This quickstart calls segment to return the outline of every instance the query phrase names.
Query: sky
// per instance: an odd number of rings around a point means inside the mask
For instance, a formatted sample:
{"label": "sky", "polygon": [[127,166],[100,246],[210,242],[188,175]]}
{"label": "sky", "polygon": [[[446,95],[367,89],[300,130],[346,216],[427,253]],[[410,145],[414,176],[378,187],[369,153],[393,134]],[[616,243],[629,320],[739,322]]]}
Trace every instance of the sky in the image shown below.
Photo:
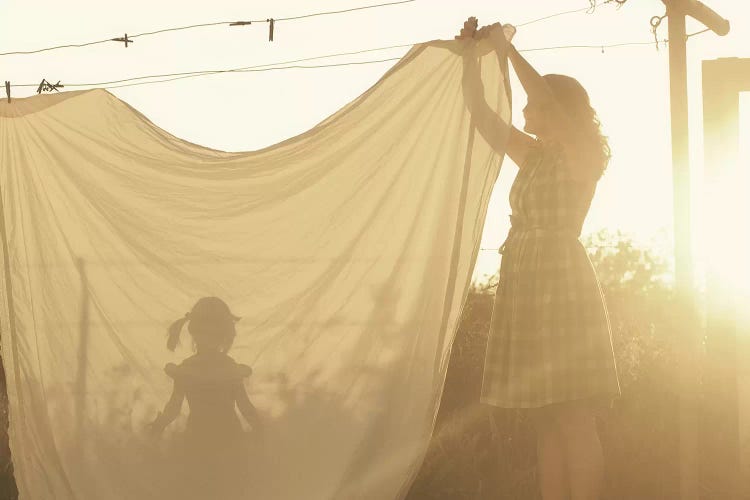
{"label": "sky", "polygon": [[[588,0],[537,0],[533,2],[472,0],[417,0],[407,4],[276,23],[274,41],[269,43],[267,23],[238,27],[216,26],[139,38],[127,48],[114,42],[82,48],[63,49],[39,54],[0,56],[0,80],[35,85],[43,79],[66,84],[101,82],[142,75],[240,67],[453,37],[469,15],[478,16],[480,24],[503,23],[519,24],[562,11],[588,7]],[[611,142],[614,157],[599,187],[583,233],[600,230],[623,231],[663,252],[669,252],[672,221],[671,151],[670,147],[668,49],[651,46],[533,51],[525,55],[540,73],[564,73],[578,78],[587,89]],[[394,62],[367,65],[218,75],[109,90],[167,131],[190,142],[226,151],[250,151],[274,144],[309,129],[372,86]],[[36,49],[55,45],[86,42],[180,26],[212,22],[279,18],[381,3],[376,0],[282,0],[264,1],[214,0],[210,2],[68,0],[64,2],[0,0],[0,52]],[[513,42],[519,50],[568,45],[599,45],[653,40],[649,18],[664,15],[664,5],[659,0],[630,0],[619,9],[613,4],[602,5],[593,12],[565,15],[520,28]],[[688,41],[692,176],[694,184],[695,237],[698,266],[707,253],[702,241],[702,135],[701,60],[723,57],[750,57],[750,8],[738,0],[709,0],[707,4],[731,22],[732,30],[725,38],[707,32]],[[507,159],[492,195],[475,278],[495,273],[499,260],[496,250],[508,231],[508,191],[517,169]],[[408,47],[321,62],[363,61],[403,56]],[[514,76],[514,124],[522,126],[523,91]],[[750,99],[742,96],[742,122],[747,125]],[[13,88],[16,98],[32,95],[36,88]],[[698,22],[688,19],[688,33],[703,29]],[[667,37],[666,21],[659,30],[659,40]],[[750,139],[750,127],[743,124],[742,136]]]}

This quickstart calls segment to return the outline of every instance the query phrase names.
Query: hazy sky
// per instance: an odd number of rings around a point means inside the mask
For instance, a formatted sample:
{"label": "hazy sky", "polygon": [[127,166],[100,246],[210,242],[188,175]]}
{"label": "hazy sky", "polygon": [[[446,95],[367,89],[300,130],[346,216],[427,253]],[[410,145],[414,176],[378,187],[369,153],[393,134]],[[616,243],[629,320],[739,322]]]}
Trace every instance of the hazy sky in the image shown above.
{"label": "hazy sky", "polygon": [[[307,57],[453,37],[467,16],[476,15],[482,25],[498,21],[517,24],[561,11],[587,7],[588,0],[536,0],[532,2],[472,0],[417,0],[411,4],[277,23],[274,42],[267,42],[267,23],[238,27],[216,26],[139,38],[127,49],[116,43],[67,49],[32,55],[0,57],[0,82],[37,83],[43,78],[65,84],[100,82],[143,75],[213,69],[227,69]],[[610,138],[614,157],[601,183],[584,232],[605,228],[629,232],[646,241],[670,229],[672,200],[669,113],[668,51],[649,45],[640,47],[542,51],[525,54],[541,73],[570,73],[586,86]],[[110,90],[161,127],[186,140],[217,149],[235,151],[259,149],[305,131],[373,85],[393,62],[359,66],[219,75]],[[315,2],[295,0],[185,2],[133,0],[114,2],[87,0],[48,1],[4,0],[0,2],[0,52],[37,49],[53,45],[85,42],[191,24],[284,17],[379,3],[375,0],[328,0]],[[594,45],[653,40],[648,19],[665,11],[659,0],[629,0],[619,11],[614,4],[600,6],[593,14],[571,14],[520,28],[514,42],[519,50],[560,45]],[[732,22],[732,32],[724,38],[708,33],[690,39],[688,47],[693,167],[696,185],[696,208],[700,211],[700,172],[702,168],[702,107],[700,84],[700,60],[722,57],[750,57],[750,7],[737,0],[712,0],[705,2]],[[508,230],[508,190],[516,169],[508,160],[496,186],[485,229],[483,248],[497,248]],[[404,55],[406,47],[323,62],[382,59]],[[494,272],[499,260],[495,251],[482,251],[475,275]],[[515,80],[515,123],[521,126],[525,96]],[[32,95],[34,88],[13,89],[16,97]],[[688,21],[688,32],[703,28],[695,21]],[[659,31],[659,39],[667,37],[666,21]],[[743,98],[743,109],[750,110],[748,99]]]}

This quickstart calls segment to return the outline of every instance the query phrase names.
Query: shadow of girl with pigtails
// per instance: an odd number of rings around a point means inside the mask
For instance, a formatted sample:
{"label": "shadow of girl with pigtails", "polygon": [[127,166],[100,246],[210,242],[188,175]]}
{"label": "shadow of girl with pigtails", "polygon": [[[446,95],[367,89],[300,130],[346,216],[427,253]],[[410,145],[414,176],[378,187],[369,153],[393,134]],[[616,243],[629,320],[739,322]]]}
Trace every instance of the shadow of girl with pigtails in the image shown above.
{"label": "shadow of girl with pigtails", "polygon": [[[164,371],[173,381],[173,392],[163,410],[148,427],[154,437],[160,436],[166,427],[180,415],[183,401],[187,399],[189,410],[186,427],[176,440],[173,461],[180,476],[170,483],[177,483],[178,491],[170,486],[175,499],[210,498],[233,499],[243,497],[251,491],[247,474],[251,451],[260,439],[261,421],[245,390],[244,382],[252,373],[251,367],[236,362],[227,354],[236,336],[235,324],[240,318],[234,315],[224,301],[215,297],[205,297],[200,299],[184,317],[172,323],[168,331],[167,348],[174,351],[179,342],[181,331],[186,324],[193,341],[195,353],[178,364],[168,363]],[[244,431],[237,410],[251,427],[251,432]]]}

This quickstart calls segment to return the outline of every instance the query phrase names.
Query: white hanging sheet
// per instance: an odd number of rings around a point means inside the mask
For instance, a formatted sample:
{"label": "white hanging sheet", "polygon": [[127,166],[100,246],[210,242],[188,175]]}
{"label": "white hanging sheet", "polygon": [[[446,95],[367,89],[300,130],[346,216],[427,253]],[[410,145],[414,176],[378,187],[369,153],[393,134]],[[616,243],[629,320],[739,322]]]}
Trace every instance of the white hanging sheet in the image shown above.
{"label": "white hanging sheet", "polygon": [[[106,90],[66,92],[0,102],[0,179],[3,269],[0,287],[0,328],[10,404],[10,443],[21,500],[183,500],[212,487],[212,498],[381,500],[404,497],[426,450],[440,398],[451,344],[469,287],[490,196],[503,158],[477,130],[465,101],[480,85],[462,83],[465,58],[479,58],[486,101],[508,127],[511,112],[506,69],[493,52],[479,56],[473,40],[418,44],[367,92],[309,131],[257,152],[222,152],[186,142],[162,130]],[[213,447],[197,458],[183,440],[191,408],[186,404],[160,437],[146,431],[172,394],[174,382],[164,367],[194,356],[194,343],[186,329],[174,353],[165,348],[166,328],[205,296],[221,297],[240,318],[229,359],[253,368],[243,387],[261,417],[262,431],[244,422],[242,463],[226,449]],[[215,454],[226,451],[226,463],[217,470]]]}

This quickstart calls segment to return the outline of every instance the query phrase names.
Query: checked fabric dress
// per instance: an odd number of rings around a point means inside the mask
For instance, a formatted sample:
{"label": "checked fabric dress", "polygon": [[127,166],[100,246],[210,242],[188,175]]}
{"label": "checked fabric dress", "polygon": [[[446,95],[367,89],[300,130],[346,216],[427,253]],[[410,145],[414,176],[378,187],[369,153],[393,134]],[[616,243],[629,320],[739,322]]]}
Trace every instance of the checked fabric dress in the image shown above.
{"label": "checked fabric dress", "polygon": [[582,182],[569,176],[562,164],[563,158],[559,149],[537,142],[530,151],[511,188],[510,197],[512,228],[500,251],[503,255],[491,321],[481,397],[483,403],[509,408],[531,408],[569,401],[586,399],[608,402],[620,392],[606,307],[596,275],[585,248],[578,239],[595,191],[596,181]]}

